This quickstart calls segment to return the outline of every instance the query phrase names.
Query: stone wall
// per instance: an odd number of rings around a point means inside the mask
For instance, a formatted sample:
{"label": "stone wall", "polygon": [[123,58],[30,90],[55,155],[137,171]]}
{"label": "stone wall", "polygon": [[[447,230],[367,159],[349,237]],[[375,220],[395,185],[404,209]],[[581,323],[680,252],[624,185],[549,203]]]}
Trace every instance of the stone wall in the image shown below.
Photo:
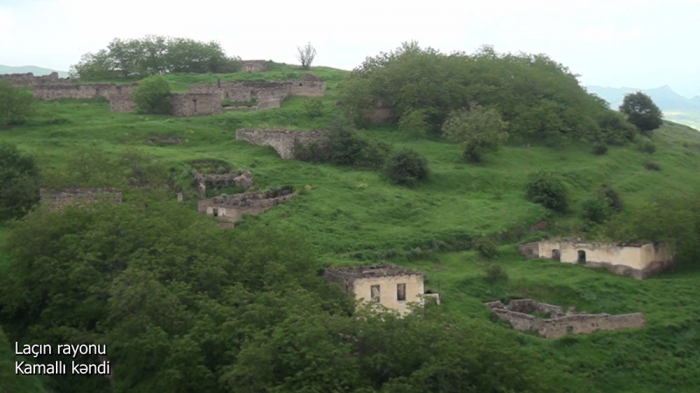
{"label": "stone wall", "polygon": [[58,190],[52,189],[41,189],[40,194],[41,202],[48,205],[54,209],[60,208],[69,205],[83,205],[87,203],[103,202],[122,203],[122,191],[118,189],[108,188],[95,188],[93,189],[62,189]]}
{"label": "stone wall", "polygon": [[[530,299],[513,300],[508,306],[499,301],[485,303],[499,318],[508,321],[514,329],[521,331],[536,330],[541,335],[548,339],[561,337],[570,334],[589,334],[599,330],[615,330],[627,328],[644,328],[646,324],[645,314],[641,313],[623,314],[618,315],[577,313],[570,310],[564,315],[561,311],[561,307],[544,303],[537,302]],[[551,312],[552,318],[542,319],[521,311],[527,310]]]}
{"label": "stone wall", "polygon": [[241,67],[241,71],[248,72],[261,72],[267,70],[268,62],[264,60],[243,60]]}
{"label": "stone wall", "polygon": [[30,86],[52,84],[72,84],[77,82],[73,79],[67,78],[60,78],[57,72],[52,72],[50,75],[36,76],[32,73],[18,74],[8,74],[0,75],[0,80],[6,80],[15,85]]}
{"label": "stone wall", "polygon": [[86,99],[102,98],[109,99],[114,96],[130,96],[133,89],[138,84],[116,84],[110,83],[108,84],[68,84],[38,85],[32,86],[33,93],[36,98],[42,100],[48,100],[65,98]]}
{"label": "stone wall", "polygon": [[283,159],[291,159],[295,157],[295,147],[296,143],[306,146],[313,144],[317,145],[319,150],[322,151],[329,149],[329,131],[322,130],[304,131],[276,130],[248,129],[240,129],[236,131],[236,139],[260,146],[272,146]]}
{"label": "stone wall", "polygon": [[647,278],[664,270],[673,264],[673,253],[665,246],[651,243],[643,244],[623,244],[583,242],[577,240],[546,240],[521,245],[517,248],[525,256],[531,258],[545,258],[558,260],[564,263],[574,264],[579,263],[588,267],[600,267],[605,268],[615,274],[626,276],[641,280]]}
{"label": "stone wall", "polygon": [[294,96],[313,97],[321,97],[325,96],[326,88],[326,82],[322,79],[309,73],[307,73],[299,82],[291,83],[290,94]]}
{"label": "stone wall", "polygon": [[217,187],[233,185],[247,189],[253,186],[253,174],[249,171],[242,171],[242,172],[223,174],[201,174],[197,173],[194,175],[194,179],[201,197],[206,196],[206,186]]}
{"label": "stone wall", "polygon": [[173,115],[175,116],[186,117],[204,115],[218,114],[222,112],[221,100],[219,94],[208,94],[204,93],[200,94],[190,93],[185,94],[173,94],[172,97]]}
{"label": "stone wall", "polygon": [[262,191],[258,192],[229,195],[223,195],[208,199],[198,201],[198,211],[225,221],[232,222],[236,222],[242,220],[244,215],[259,215],[291,198],[295,195],[292,188],[291,187],[278,191]]}

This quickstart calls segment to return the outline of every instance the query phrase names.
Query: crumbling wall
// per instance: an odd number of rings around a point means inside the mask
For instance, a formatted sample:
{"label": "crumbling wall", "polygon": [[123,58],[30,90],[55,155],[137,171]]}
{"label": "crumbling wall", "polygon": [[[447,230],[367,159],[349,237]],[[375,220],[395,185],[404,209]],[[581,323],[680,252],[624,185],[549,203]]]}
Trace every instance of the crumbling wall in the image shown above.
{"label": "crumbling wall", "polygon": [[291,187],[280,191],[262,191],[258,192],[229,195],[223,195],[208,199],[198,201],[198,212],[214,216],[220,219],[231,222],[241,221],[244,215],[259,215],[291,198],[295,195]]}
{"label": "crumbling wall", "polygon": [[31,73],[17,74],[8,74],[0,75],[0,80],[6,80],[15,85],[30,86],[50,84],[72,84],[77,82],[74,79],[66,78],[60,78],[57,72],[53,72],[48,75],[38,76],[34,76],[34,74],[30,72]]}
{"label": "crumbling wall", "polygon": [[307,73],[299,82],[291,83],[290,94],[294,96],[313,97],[321,97],[325,96],[326,88],[326,82],[322,79],[309,73]]}
{"label": "crumbling wall", "polygon": [[[565,316],[561,311],[561,307],[544,303],[537,302],[530,299],[513,300],[508,306],[499,301],[485,303],[500,319],[508,321],[514,329],[521,331],[534,330],[546,338],[558,338],[570,334],[589,334],[599,330],[616,330],[626,328],[642,328],[647,325],[644,313],[620,314],[621,315],[577,313],[569,310]],[[523,311],[537,309],[529,312],[550,310],[553,318],[538,318]]]}
{"label": "crumbling wall", "polygon": [[103,202],[122,203],[122,190],[111,188],[89,188],[83,189],[79,188],[77,189],[41,189],[40,194],[41,202],[48,205],[53,209],[58,209],[68,205],[83,205],[89,203]]}
{"label": "crumbling wall", "polygon": [[185,94],[173,94],[172,99],[173,115],[178,116],[185,117],[203,115],[218,114],[222,112],[221,100],[219,94],[200,94],[189,93]]}
{"label": "crumbling wall", "polygon": [[291,159],[295,157],[295,147],[296,143],[307,146],[315,143],[320,151],[329,150],[329,131],[322,130],[304,131],[276,130],[248,129],[240,129],[236,131],[236,139],[260,146],[272,146],[283,159]]}
{"label": "crumbling wall", "polygon": [[571,264],[582,263],[587,267],[598,268],[604,268],[615,274],[626,276],[641,280],[658,273],[673,265],[673,255],[669,248],[662,245],[649,243],[645,244],[626,244],[583,242],[576,240],[546,240],[520,245],[518,249],[520,253],[530,258],[548,258]]}
{"label": "crumbling wall", "polygon": [[253,186],[253,174],[249,171],[242,171],[242,172],[223,174],[201,174],[197,173],[194,175],[194,179],[197,184],[197,188],[201,197],[206,195],[206,186],[217,187],[233,185],[247,189]]}
{"label": "crumbling wall", "polygon": [[245,72],[261,72],[267,70],[268,62],[264,60],[246,60],[242,61],[241,70]]}
{"label": "crumbling wall", "polygon": [[114,96],[130,96],[133,89],[138,84],[116,84],[111,83],[107,84],[64,84],[40,85],[32,86],[32,90],[35,98],[42,100],[48,100],[65,98],[82,99],[88,99],[101,98],[110,99]]}

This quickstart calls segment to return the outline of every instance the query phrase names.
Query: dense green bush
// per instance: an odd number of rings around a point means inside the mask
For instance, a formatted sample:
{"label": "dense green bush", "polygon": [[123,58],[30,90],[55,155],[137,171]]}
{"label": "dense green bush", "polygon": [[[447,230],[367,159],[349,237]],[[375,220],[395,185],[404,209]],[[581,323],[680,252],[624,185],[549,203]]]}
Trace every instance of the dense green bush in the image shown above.
{"label": "dense green bush", "polygon": [[22,216],[34,205],[39,201],[39,194],[40,178],[38,169],[35,160],[32,156],[21,153],[15,145],[5,144],[0,144],[0,219],[16,218]]}
{"label": "dense green bush", "polygon": [[396,114],[404,114],[412,110],[422,110],[432,131],[439,131],[450,112],[471,107],[475,104],[497,109],[502,119],[508,122],[507,132],[513,137],[534,139],[539,141],[560,139],[616,142],[630,139],[630,132],[636,132],[624,119],[615,114],[604,100],[588,94],[580,85],[575,75],[562,65],[541,54],[500,54],[490,47],[485,47],[470,55],[459,52],[448,55],[432,48],[422,48],[415,42],[405,43],[396,50],[369,58],[344,81],[341,87],[341,98],[344,111],[352,118],[359,122],[380,104],[391,107]]}
{"label": "dense green bush", "polygon": [[645,161],[644,166],[647,170],[658,171],[662,170],[661,169],[661,165],[658,163],[653,161],[647,160],[649,161]]}
{"label": "dense green bush", "polygon": [[597,192],[598,198],[607,198],[609,205],[615,212],[619,212],[623,210],[624,204],[622,199],[618,192],[608,185],[605,185]]}
{"label": "dense green bush", "polygon": [[478,252],[485,258],[490,259],[494,258],[498,255],[498,251],[494,242],[490,238],[486,237],[480,237],[475,243],[475,247]]}
{"label": "dense green bush", "polygon": [[637,145],[637,149],[641,152],[645,153],[652,154],[656,151],[656,145],[652,142],[648,140],[644,140],[644,141],[640,143]]}
{"label": "dense green bush", "polygon": [[608,149],[607,145],[606,145],[603,143],[598,143],[594,145],[593,149],[593,153],[596,155],[603,155],[607,153]]}
{"label": "dense green bush", "polygon": [[384,173],[391,181],[397,184],[407,186],[412,186],[427,179],[429,174],[428,161],[418,153],[409,149],[405,149],[391,154],[384,167]]}
{"label": "dense green bush", "polygon": [[586,200],[582,203],[583,218],[594,223],[602,223],[607,220],[612,216],[613,212],[611,205],[611,201],[607,198],[594,197]]}
{"label": "dense green bush", "polygon": [[142,80],[132,93],[132,97],[137,106],[137,110],[141,113],[158,114],[171,114],[173,109],[171,99],[172,94],[169,83],[161,76],[157,75]]}
{"label": "dense green bush", "polygon": [[464,148],[463,155],[472,162],[479,162],[485,153],[497,151],[501,144],[505,142],[508,138],[508,134],[505,130],[507,125],[496,110],[477,106],[468,111],[464,109],[451,112],[442,127],[443,134],[449,139],[463,144]]}
{"label": "dense green bush", "polygon": [[430,126],[426,121],[425,110],[409,110],[402,115],[399,121],[399,130],[415,138],[420,138],[426,136]]}
{"label": "dense green bush", "polygon": [[627,115],[629,122],[635,125],[643,132],[649,132],[660,127],[663,123],[663,115],[661,111],[652,100],[649,96],[641,92],[626,94],[619,109],[621,113]]}
{"label": "dense green bush", "polygon": [[0,80],[0,129],[8,126],[21,124],[27,121],[34,113],[34,98],[31,90],[21,87],[17,87],[5,80]]}
{"label": "dense green bush", "polygon": [[485,272],[484,280],[488,283],[492,285],[500,281],[508,281],[508,275],[497,262],[493,262],[488,265]]}
{"label": "dense green bush", "polygon": [[529,176],[526,186],[526,197],[533,202],[538,203],[552,210],[559,212],[566,212],[568,205],[568,197],[566,188],[562,180],[554,174],[549,172],[539,172]]}
{"label": "dense green bush", "polygon": [[339,128],[331,132],[329,136],[329,142],[331,154],[331,162],[337,165],[346,166],[351,166],[369,169],[378,169],[382,167],[386,157],[389,153],[390,149],[388,145],[382,142],[374,141],[370,141],[357,135],[351,130],[344,128]]}
{"label": "dense green bush", "polygon": [[304,102],[304,110],[307,116],[311,118],[315,118],[323,116],[323,103],[320,99],[312,98]]}

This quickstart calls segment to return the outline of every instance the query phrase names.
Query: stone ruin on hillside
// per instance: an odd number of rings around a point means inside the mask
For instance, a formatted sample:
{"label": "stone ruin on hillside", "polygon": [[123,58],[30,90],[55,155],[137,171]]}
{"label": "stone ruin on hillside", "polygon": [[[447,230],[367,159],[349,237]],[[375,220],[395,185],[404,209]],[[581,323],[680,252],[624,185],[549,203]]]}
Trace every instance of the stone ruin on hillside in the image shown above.
{"label": "stone ruin on hillside", "polygon": [[211,198],[198,201],[198,211],[227,222],[234,223],[242,220],[244,215],[259,215],[291,198],[295,195],[292,187],[284,187],[280,189],[230,195],[222,195]]}
{"label": "stone ruin on hillside", "polygon": [[315,146],[320,155],[329,154],[330,144],[329,138],[330,132],[325,130],[300,131],[282,130],[244,129],[240,129],[236,131],[236,139],[260,146],[272,146],[282,159],[291,159],[295,158],[296,147],[300,145],[306,147],[313,145]]}
{"label": "stone ruin on hillside", "polygon": [[240,171],[235,173],[217,174],[206,174],[194,173],[194,180],[200,197],[205,197],[207,185],[211,187],[224,187],[232,185],[244,188],[246,190],[253,186],[253,176],[251,172],[246,170],[247,171]]}
{"label": "stone ruin on hillside", "polygon": [[518,247],[519,252],[529,258],[545,258],[571,264],[580,264],[587,267],[604,268],[615,274],[626,276],[641,280],[661,272],[673,265],[673,255],[669,248],[663,245],[650,243],[642,244],[624,244],[585,242],[575,239],[563,240],[545,240],[524,244]]}
{"label": "stone ruin on hillside", "polygon": [[122,203],[122,190],[113,188],[68,188],[66,189],[40,189],[40,197],[41,203],[47,205],[51,209],[59,209],[69,205],[82,206],[92,203],[103,202]]}
{"label": "stone ruin on hillside", "polygon": [[262,60],[243,60],[241,66],[241,71],[248,72],[259,72],[266,71],[268,66],[268,61]]}
{"label": "stone ruin on hillside", "polygon": [[[484,304],[502,320],[508,321],[515,330],[523,331],[534,330],[546,338],[550,339],[557,338],[570,334],[588,334],[600,330],[615,330],[627,328],[644,328],[646,324],[645,314],[639,313],[612,315],[608,314],[590,314],[583,312],[577,312],[571,307],[565,314],[561,307],[528,299],[512,300],[507,306],[500,301],[489,302]],[[537,313],[547,315],[544,319],[531,314]]]}
{"label": "stone ruin on hillside", "polygon": [[[322,79],[308,73],[299,81],[273,82],[243,82],[223,83],[219,80],[216,84],[192,85],[187,93],[178,93],[172,94],[173,115],[184,117],[217,114],[223,112],[222,99],[227,99],[232,102],[258,102],[253,106],[239,107],[250,109],[268,109],[279,108],[283,100],[288,96],[325,97],[326,83]],[[48,100],[67,98],[80,99],[107,99],[110,103],[110,110],[114,112],[135,112],[136,106],[132,99],[132,93],[137,83],[116,84],[112,83],[95,83],[83,84],[72,78],[59,78],[57,72],[47,76],[37,76],[29,74],[18,74],[0,75],[0,80],[7,80],[16,85],[29,87],[37,99]]]}

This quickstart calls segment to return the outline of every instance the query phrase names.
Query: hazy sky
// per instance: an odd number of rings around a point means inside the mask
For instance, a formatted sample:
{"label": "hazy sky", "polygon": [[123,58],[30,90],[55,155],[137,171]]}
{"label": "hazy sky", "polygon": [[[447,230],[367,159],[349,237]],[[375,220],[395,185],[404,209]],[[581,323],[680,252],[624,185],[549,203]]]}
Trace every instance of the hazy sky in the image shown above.
{"label": "hazy sky", "polygon": [[500,52],[544,53],[578,73],[583,84],[616,87],[650,88],[668,84],[676,91],[689,97],[700,94],[699,0],[668,0],[542,1],[532,0],[430,1],[356,0],[334,1],[188,0],[0,0],[0,65],[33,65],[62,70],[77,62],[82,54],[102,49],[114,38],[137,38],[149,34],[166,35],[219,41],[229,55],[237,55],[245,59],[270,59],[294,64],[296,47],[310,41],[319,51],[314,64],[350,69],[360,64],[365,57],[396,48],[402,41],[417,40],[422,46],[431,46],[447,52],[458,50],[472,52],[484,44],[492,45]]}

